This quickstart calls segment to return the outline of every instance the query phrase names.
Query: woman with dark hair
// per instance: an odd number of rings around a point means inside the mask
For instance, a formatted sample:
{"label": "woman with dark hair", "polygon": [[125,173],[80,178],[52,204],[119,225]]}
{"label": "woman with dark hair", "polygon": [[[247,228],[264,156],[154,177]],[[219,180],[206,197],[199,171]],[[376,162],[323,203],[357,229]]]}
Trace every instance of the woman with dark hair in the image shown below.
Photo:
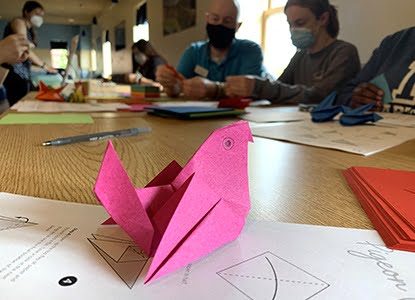
{"label": "woman with dark hair", "polygon": [[360,71],[360,61],[356,47],[349,43],[337,39],[340,29],[337,10],[328,0],[288,0],[285,11],[291,32],[293,44],[299,49],[283,73],[277,81],[264,80],[253,76],[242,76],[228,77],[225,87],[227,95],[231,97],[251,97],[261,99],[268,99],[275,103],[319,103],[332,92],[341,89]]}
{"label": "woman with dark hair", "polygon": [[140,40],[132,46],[133,62],[133,74],[130,75],[129,79],[130,83],[136,83],[150,85],[159,85],[155,82],[156,78],[155,72],[158,66],[167,64],[166,60],[157,53],[150,43],[144,40]]}
{"label": "woman with dark hair", "polygon": [[[4,83],[10,104],[12,105],[25,96],[30,91],[31,69],[32,64],[41,67],[46,71],[50,73],[57,73],[57,70],[50,67],[44,62],[30,49],[27,61],[7,66],[10,70],[10,71]],[[22,10],[22,17],[14,19],[10,22],[7,25],[4,32],[4,38],[13,34],[19,34],[25,36],[31,44],[31,48],[34,48],[37,44],[37,36],[34,28],[40,28],[43,23],[44,9],[42,5],[35,1],[27,1]]]}

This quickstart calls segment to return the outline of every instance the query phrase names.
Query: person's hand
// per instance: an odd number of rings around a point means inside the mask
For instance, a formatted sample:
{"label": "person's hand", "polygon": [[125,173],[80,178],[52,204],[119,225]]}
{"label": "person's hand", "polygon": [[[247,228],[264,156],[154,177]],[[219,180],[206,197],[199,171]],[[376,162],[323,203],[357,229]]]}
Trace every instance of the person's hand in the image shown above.
{"label": "person's hand", "polygon": [[5,63],[14,64],[26,61],[29,55],[29,47],[30,43],[24,35],[19,34],[9,35],[6,39],[0,40],[0,62]]}
{"label": "person's hand", "polygon": [[176,90],[178,85],[179,87],[181,83],[181,78],[184,79],[183,77],[179,78],[181,75],[171,67],[167,65],[161,65],[157,67],[156,74],[156,81],[158,82],[167,89],[172,90]]}
{"label": "person's hand", "polygon": [[58,73],[58,69],[57,71],[56,69],[46,65],[43,69],[47,72],[51,74],[56,74]]}
{"label": "person's hand", "polygon": [[231,76],[226,78],[225,88],[226,94],[229,97],[251,97],[253,94],[255,86],[255,77],[253,76]]}
{"label": "person's hand", "polygon": [[215,96],[217,87],[215,83],[207,79],[200,77],[196,77],[191,79],[183,81],[183,90],[185,97],[199,100],[202,99],[208,98],[212,98]]}
{"label": "person's hand", "polygon": [[383,105],[382,99],[384,94],[383,90],[380,89],[374,85],[370,83],[363,83],[353,90],[352,100],[351,104],[352,108],[358,108],[367,105],[371,103],[376,102],[375,110],[381,110]]}

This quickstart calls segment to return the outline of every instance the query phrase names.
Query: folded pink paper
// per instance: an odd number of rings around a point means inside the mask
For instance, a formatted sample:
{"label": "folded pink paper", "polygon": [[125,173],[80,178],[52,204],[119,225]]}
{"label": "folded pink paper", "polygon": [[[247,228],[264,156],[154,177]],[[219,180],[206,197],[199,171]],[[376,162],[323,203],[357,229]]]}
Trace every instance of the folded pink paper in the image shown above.
{"label": "folded pink paper", "polygon": [[95,194],[112,218],[106,224],[117,223],[133,239],[148,256],[154,257],[144,282],[150,282],[179,269],[203,257],[222,246],[234,240],[240,235],[250,208],[248,177],[248,142],[254,142],[247,122],[239,122],[214,131],[197,151],[184,168],[174,161],[168,166],[144,188],[135,189],[114,149],[111,141],[107,148],[94,190]]}

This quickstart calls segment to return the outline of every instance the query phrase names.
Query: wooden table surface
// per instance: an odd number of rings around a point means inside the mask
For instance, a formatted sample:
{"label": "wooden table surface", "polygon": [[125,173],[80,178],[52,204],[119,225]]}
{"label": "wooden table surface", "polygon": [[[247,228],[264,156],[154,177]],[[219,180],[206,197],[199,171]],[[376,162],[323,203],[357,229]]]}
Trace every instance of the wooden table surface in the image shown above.
{"label": "wooden table surface", "polygon": [[[137,187],[142,187],[174,159],[183,166],[213,130],[236,121],[236,119],[193,121],[181,121],[148,116],[144,113],[94,113],[95,124],[85,125],[0,125],[1,136],[0,153],[0,191],[17,194],[81,203],[98,204],[93,192],[93,188],[108,141],[102,141],[76,144],[59,147],[41,147],[42,142],[60,137],[146,126],[150,126],[154,131],[150,134],[113,140],[116,149],[128,173]],[[255,143],[249,146],[249,168],[250,188],[252,207],[250,215],[251,219],[318,225],[355,228],[373,228],[360,205],[350,190],[341,172],[352,166],[364,166],[399,169],[415,171],[415,140],[375,155],[366,157],[341,152],[258,138],[255,138]]]}

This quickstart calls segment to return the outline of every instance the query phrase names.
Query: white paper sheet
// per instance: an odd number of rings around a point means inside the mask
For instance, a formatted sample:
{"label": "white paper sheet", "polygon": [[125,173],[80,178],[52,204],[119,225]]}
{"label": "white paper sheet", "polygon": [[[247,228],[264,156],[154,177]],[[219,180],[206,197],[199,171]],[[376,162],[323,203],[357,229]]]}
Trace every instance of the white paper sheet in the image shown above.
{"label": "white paper sheet", "polygon": [[345,127],[336,122],[320,123],[314,123],[310,121],[301,122],[276,126],[271,126],[251,129],[254,136],[278,140],[288,141],[306,145],[339,150],[356,154],[368,156],[399,145],[415,138],[415,130],[408,128],[379,126],[369,125],[361,126]]}
{"label": "white paper sheet", "polygon": [[11,109],[20,112],[43,112],[47,113],[58,112],[111,112],[116,111],[119,109],[129,108],[129,105],[122,103],[78,103],[56,102],[50,102],[31,100],[17,102]]}
{"label": "white paper sheet", "polygon": [[248,114],[240,116],[241,119],[252,122],[260,123],[283,122],[288,122],[308,120],[312,118],[309,112],[302,112],[297,110],[295,111],[285,111],[275,110],[271,108],[261,109],[247,108]]}
{"label": "white paper sheet", "polygon": [[384,118],[377,123],[381,124],[390,125],[406,127],[415,127],[415,115],[407,115],[399,113],[378,113]]}
{"label": "white paper sheet", "polygon": [[290,299],[415,299],[415,254],[386,249],[376,231],[359,230],[260,222],[249,222],[238,240],[222,248],[205,258],[153,283],[143,285],[144,276],[151,262],[142,253],[117,226],[98,226],[108,216],[102,207],[72,204],[0,193],[0,299],[103,299],[241,299]]}

